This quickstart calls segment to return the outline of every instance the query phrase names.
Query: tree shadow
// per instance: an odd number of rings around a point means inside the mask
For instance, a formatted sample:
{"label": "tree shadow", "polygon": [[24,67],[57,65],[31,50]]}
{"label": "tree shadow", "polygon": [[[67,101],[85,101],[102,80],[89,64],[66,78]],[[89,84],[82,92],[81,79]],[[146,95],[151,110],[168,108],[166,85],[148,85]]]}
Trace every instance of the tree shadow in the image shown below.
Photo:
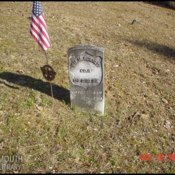
{"label": "tree shadow", "polygon": [[162,44],[160,44],[146,40],[142,41],[137,41],[139,40],[134,41],[127,39],[127,41],[137,46],[148,49],[149,50],[160,55],[162,55],[166,57],[171,60],[175,61],[175,49]]}
{"label": "tree shadow", "polygon": [[[9,72],[4,72],[0,73],[0,79],[2,79],[8,82],[9,83],[11,83],[25,87],[27,87],[36,90],[49,96],[51,96],[51,91],[50,84],[49,82],[45,82],[39,79],[36,79],[32,77],[26,75],[13,73]],[[66,89],[57,85],[52,83],[53,90],[53,94],[54,98],[58,100],[63,101],[67,104],[70,104],[70,94],[69,90]],[[13,87],[13,86],[6,83],[4,83],[6,86],[17,89],[18,88]]]}
{"label": "tree shadow", "polygon": [[152,4],[153,5],[160,6],[165,8],[169,8],[170,9],[175,10],[175,3],[173,4],[172,2],[168,1],[144,1],[144,3]]}

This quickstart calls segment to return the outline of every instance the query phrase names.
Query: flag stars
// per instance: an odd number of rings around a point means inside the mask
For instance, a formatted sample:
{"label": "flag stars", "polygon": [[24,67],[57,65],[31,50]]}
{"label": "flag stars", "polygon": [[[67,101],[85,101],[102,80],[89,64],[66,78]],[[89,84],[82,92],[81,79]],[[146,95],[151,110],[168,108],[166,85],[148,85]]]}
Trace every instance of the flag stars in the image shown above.
{"label": "flag stars", "polygon": [[42,12],[41,2],[35,1],[34,0],[33,7],[33,12],[35,16],[40,16],[41,15],[43,11]]}

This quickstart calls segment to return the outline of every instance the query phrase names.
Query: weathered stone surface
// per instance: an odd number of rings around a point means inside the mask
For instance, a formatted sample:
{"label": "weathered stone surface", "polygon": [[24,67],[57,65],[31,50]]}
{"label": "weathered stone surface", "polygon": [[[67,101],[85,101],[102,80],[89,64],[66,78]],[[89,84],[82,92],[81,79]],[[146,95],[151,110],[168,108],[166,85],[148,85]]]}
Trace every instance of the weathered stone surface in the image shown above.
{"label": "weathered stone surface", "polygon": [[82,108],[91,111],[96,111],[102,113],[100,114],[104,114],[104,50],[103,48],[99,48],[95,46],[89,45],[78,45],[68,50],[69,71],[70,89],[70,94],[71,104]]}

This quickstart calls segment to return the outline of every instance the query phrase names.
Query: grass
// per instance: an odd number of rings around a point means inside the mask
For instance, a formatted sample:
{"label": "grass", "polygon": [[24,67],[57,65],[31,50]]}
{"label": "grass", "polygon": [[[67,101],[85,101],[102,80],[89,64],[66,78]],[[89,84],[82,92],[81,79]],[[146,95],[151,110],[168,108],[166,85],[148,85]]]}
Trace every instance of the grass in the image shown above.
{"label": "grass", "polygon": [[[12,173],[63,173],[155,173],[175,173],[174,161],[167,161],[159,162],[154,159],[150,161],[140,161],[140,155],[144,153],[151,153],[155,159],[155,154],[161,154],[175,153],[174,147],[175,105],[175,72],[174,68],[175,60],[174,28],[175,24],[173,10],[141,2],[42,2],[52,46],[48,51],[49,62],[57,72],[57,76],[53,82],[55,99],[50,96],[50,88],[42,76],[40,69],[45,63],[45,57],[29,33],[29,18],[31,14],[32,2],[0,2],[0,51],[1,55],[0,64],[0,139],[1,155],[22,155],[21,168]],[[67,99],[69,87],[67,49],[78,44],[90,44],[105,48],[105,115],[92,114],[70,105]],[[165,127],[166,121],[170,121],[170,127]],[[130,25],[135,18],[136,22]]]}

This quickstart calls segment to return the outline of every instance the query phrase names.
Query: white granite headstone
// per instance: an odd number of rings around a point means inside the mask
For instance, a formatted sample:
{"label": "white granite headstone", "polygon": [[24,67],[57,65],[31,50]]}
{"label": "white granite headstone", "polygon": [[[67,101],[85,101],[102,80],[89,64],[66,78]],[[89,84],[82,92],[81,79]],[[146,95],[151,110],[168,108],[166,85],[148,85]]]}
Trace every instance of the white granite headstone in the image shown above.
{"label": "white granite headstone", "polygon": [[69,49],[68,50],[69,74],[70,86],[70,93],[71,105],[74,106],[78,106],[89,111],[93,111],[100,112],[103,116],[104,112],[104,104],[105,106],[104,97],[104,50],[105,49],[90,45],[78,45],[74,47]]}

